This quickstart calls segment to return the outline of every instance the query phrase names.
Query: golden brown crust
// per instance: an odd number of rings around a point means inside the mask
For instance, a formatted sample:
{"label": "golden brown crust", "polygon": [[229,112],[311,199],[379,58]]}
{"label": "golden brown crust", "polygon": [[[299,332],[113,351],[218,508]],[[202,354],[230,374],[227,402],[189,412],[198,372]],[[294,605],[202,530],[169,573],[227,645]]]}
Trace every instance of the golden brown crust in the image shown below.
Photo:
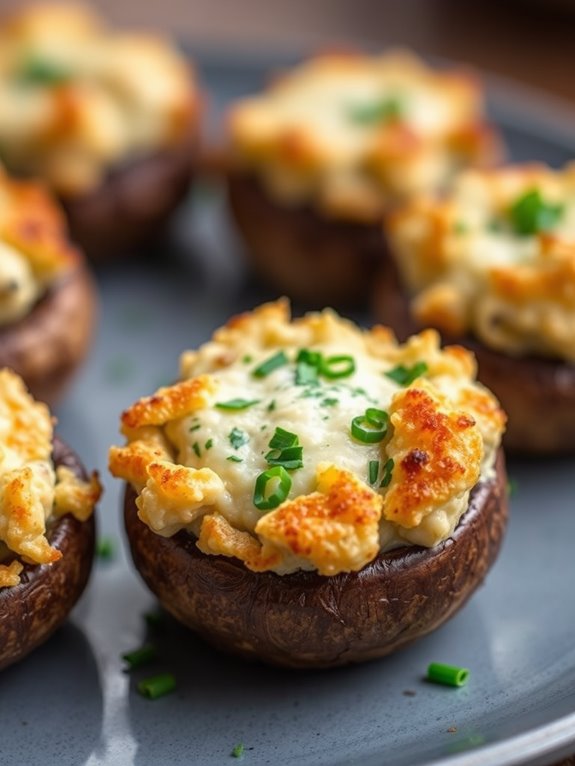
{"label": "golden brown crust", "polygon": [[96,289],[92,278],[85,266],[79,266],[56,283],[24,319],[0,329],[0,367],[10,367],[24,379],[34,397],[51,405],[58,401],[87,352],[92,336],[97,306]]}
{"label": "golden brown crust", "polygon": [[[516,358],[488,348],[472,337],[444,335],[444,342],[461,343],[475,353],[478,365],[478,379],[495,394],[507,416],[507,427],[503,439],[505,448],[516,453],[539,454],[557,454],[575,451],[575,366],[569,363],[531,356]],[[378,319],[392,326],[400,339],[408,337],[420,328],[411,315],[408,300],[402,290],[396,268],[389,262],[384,273],[376,286],[373,299],[373,310]],[[490,400],[478,401],[474,410],[491,409]]]}
{"label": "golden brown crust", "polygon": [[[93,516],[82,523],[69,513],[55,521],[48,534],[49,543],[61,554],[59,560],[54,563],[37,566],[25,564],[20,575],[20,583],[9,587],[0,588],[0,669],[21,659],[37,646],[45,641],[63,622],[83,591],[88,579],[92,563],[95,540],[95,521]],[[59,440],[55,438],[53,458],[56,466],[66,466],[81,478],[86,479],[86,473],[74,452]]]}
{"label": "golden brown crust", "polygon": [[430,550],[414,546],[381,554],[361,571],[326,577],[308,571],[279,576],[271,572],[253,573],[236,559],[202,554],[193,537],[183,531],[173,538],[160,538],[140,522],[137,516],[134,490],[127,488],[125,500],[125,522],[134,562],[144,580],[171,614],[220,648],[253,659],[290,667],[328,667],[384,656],[436,628],[455,613],[481,583],[497,555],[507,521],[506,477],[502,452],[496,463],[496,477],[480,483],[472,492],[469,507],[450,539]]}
{"label": "golden brown crust", "polygon": [[272,198],[254,174],[235,172],[228,177],[228,195],[235,221],[246,243],[246,253],[257,274],[282,294],[313,307],[333,306],[338,307],[357,306],[364,302],[381,261],[387,254],[386,243],[380,226],[374,223],[345,221],[323,215],[311,206],[299,205],[288,206]]}

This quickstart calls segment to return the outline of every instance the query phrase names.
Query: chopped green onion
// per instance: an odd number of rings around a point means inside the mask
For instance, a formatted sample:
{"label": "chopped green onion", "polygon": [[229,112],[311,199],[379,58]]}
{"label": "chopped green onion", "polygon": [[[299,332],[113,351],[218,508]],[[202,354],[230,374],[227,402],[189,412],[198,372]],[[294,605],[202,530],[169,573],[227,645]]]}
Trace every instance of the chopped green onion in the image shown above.
{"label": "chopped green onion", "polygon": [[139,682],[137,686],[138,692],[149,699],[156,699],[173,691],[176,687],[175,677],[169,673],[165,673],[156,676],[150,677]]}
{"label": "chopped green onion", "polygon": [[189,431],[190,433],[195,431],[201,428],[201,424],[195,424],[189,428]]}
{"label": "chopped green onion", "polygon": [[460,687],[466,684],[469,676],[469,670],[467,669],[440,663],[432,663],[428,665],[427,674],[427,679],[433,682],[456,687]]}
{"label": "chopped green onion", "polygon": [[233,747],[231,752],[231,756],[235,758],[242,758],[244,753],[245,748],[243,744],[239,743],[240,744],[237,744]]}
{"label": "chopped green onion", "polygon": [[303,461],[302,456],[303,450],[303,446],[292,446],[280,450],[276,449],[272,450],[266,454],[265,458],[270,466],[281,465],[287,470],[294,470],[303,467]]}
{"label": "chopped green onion", "polygon": [[336,406],[339,402],[340,401],[336,398],[330,398],[328,397],[324,399],[320,402],[321,407],[322,406],[329,407]]}
{"label": "chopped green onion", "polygon": [[267,409],[267,411],[271,412],[271,411],[275,410],[276,406],[276,402],[277,401],[273,400],[268,404]]}
{"label": "chopped green onion", "polygon": [[394,462],[393,458],[389,458],[386,462],[383,467],[383,477],[379,487],[387,487],[390,483],[392,478],[392,474],[394,467]]}
{"label": "chopped green onion", "polygon": [[299,440],[297,435],[280,427],[276,427],[274,434],[269,443],[269,447],[276,450],[280,450],[297,445]]}
{"label": "chopped green onion", "polygon": [[253,357],[250,355],[244,355],[242,359],[242,361],[244,364],[248,364],[252,362],[253,361]]}
{"label": "chopped green onion", "polygon": [[[265,471],[257,477],[254,490],[253,502],[256,507],[261,510],[270,510],[275,508],[281,504],[287,497],[291,488],[292,481],[290,476],[283,466],[276,466]],[[274,489],[268,493],[269,484],[274,484]]]}
{"label": "chopped green onion", "polygon": [[516,233],[522,235],[533,235],[543,231],[547,231],[553,228],[564,213],[564,205],[545,202],[539,189],[531,189],[517,199],[511,207],[509,211],[511,222]]}
{"label": "chopped green onion", "polygon": [[351,430],[352,436],[362,443],[376,443],[381,441],[385,436],[387,432],[389,417],[385,411],[374,408],[368,408],[363,415],[358,416],[354,418],[351,423]]}
{"label": "chopped green onion", "polygon": [[153,661],[157,658],[157,649],[151,644],[147,644],[137,649],[123,654],[122,653],[122,658],[128,665],[130,670],[140,667]]}
{"label": "chopped green onion", "polygon": [[235,455],[231,455],[226,458],[227,461],[239,463],[243,462],[243,459]]}
{"label": "chopped green onion", "polygon": [[428,366],[425,362],[421,361],[415,364],[411,367],[407,367],[403,365],[399,365],[389,371],[385,372],[385,375],[400,385],[406,387],[419,377],[428,371]]}
{"label": "chopped green onion", "polygon": [[351,376],[356,371],[356,364],[354,358],[350,355],[334,355],[320,361],[320,371],[322,375],[329,379],[338,379]]}
{"label": "chopped green onion", "polygon": [[459,235],[466,233],[469,229],[468,225],[463,221],[459,220],[454,223],[453,228],[454,233],[458,234]]}
{"label": "chopped green onion", "polygon": [[518,483],[516,479],[510,478],[509,477],[507,484],[507,493],[509,497],[512,497],[516,492],[518,487]]}
{"label": "chopped green onion", "polygon": [[211,438],[207,440],[205,444],[205,449],[208,450],[212,448],[213,444],[213,439]]}
{"label": "chopped green onion", "polygon": [[272,372],[288,363],[288,359],[284,351],[280,351],[271,357],[254,369],[252,373],[254,377],[260,378],[268,376]]}
{"label": "chopped green onion", "polygon": [[192,448],[198,458],[201,457],[201,451],[200,446],[198,442],[194,442],[192,446]]}
{"label": "chopped green onion", "polygon": [[320,352],[313,351],[306,349],[301,349],[298,353],[296,360],[296,368],[295,381],[296,385],[310,385],[319,383],[318,379],[322,357]]}
{"label": "chopped green onion", "polygon": [[53,86],[62,84],[68,82],[72,77],[71,71],[57,62],[47,60],[31,54],[22,64],[17,76],[19,82],[28,85],[36,85]]}
{"label": "chopped green onion", "polygon": [[258,403],[261,400],[247,400],[238,398],[222,402],[215,403],[215,407],[219,409],[233,411],[246,409]]}
{"label": "chopped green onion", "polygon": [[238,428],[234,427],[228,436],[229,441],[232,447],[237,450],[238,448],[249,442],[249,436],[245,432]]}
{"label": "chopped green onion", "polygon": [[380,462],[379,460],[370,460],[368,466],[368,472],[369,482],[372,486],[376,483],[379,472],[379,468]]}
{"label": "chopped green onion", "polygon": [[102,537],[98,542],[96,548],[96,556],[100,559],[106,561],[110,561],[114,557],[115,549],[115,545],[113,539],[108,537]]}
{"label": "chopped green onion", "polygon": [[353,122],[363,125],[369,125],[401,119],[404,115],[405,111],[405,103],[396,95],[392,95],[373,102],[351,107],[348,111],[349,117]]}

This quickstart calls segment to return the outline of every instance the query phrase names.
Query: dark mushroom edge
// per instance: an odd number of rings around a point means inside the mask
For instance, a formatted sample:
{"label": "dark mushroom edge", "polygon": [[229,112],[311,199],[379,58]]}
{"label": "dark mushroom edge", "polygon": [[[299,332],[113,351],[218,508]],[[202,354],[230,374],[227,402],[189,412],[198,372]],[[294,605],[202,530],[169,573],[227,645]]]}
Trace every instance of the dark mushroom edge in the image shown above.
{"label": "dark mushroom edge", "polygon": [[[498,399],[508,418],[503,444],[506,450],[517,454],[548,455],[575,452],[575,365],[559,360],[533,356],[515,357],[489,348],[472,336],[456,337],[441,332],[443,344],[458,344],[469,348],[476,356],[478,367],[478,378]],[[423,329],[415,320],[409,311],[409,299],[401,285],[396,266],[388,259],[373,292],[372,308],[377,320],[391,327],[401,341]]]}
{"label": "dark mushroom edge", "polygon": [[[47,639],[64,621],[84,590],[91,571],[95,546],[95,522],[94,513],[87,521],[81,522],[69,514],[55,521],[47,531],[48,541],[63,554],[60,560],[50,565],[24,565],[19,586],[0,588],[0,669],[19,661]],[[64,443],[55,436],[53,451],[54,464],[67,466],[83,479],[87,479],[86,471],[76,454]]]}
{"label": "dark mushroom edge", "polygon": [[169,613],[220,649],[275,665],[302,668],[329,667],[379,658],[429,633],[455,614],[482,582],[499,551],[507,521],[507,481],[503,451],[499,451],[493,478],[481,481],[471,492],[469,506],[451,537],[432,549],[409,545],[380,555],[360,571],[328,577],[301,571],[281,576],[271,572],[252,573],[238,559],[202,554],[193,537],[184,531],[168,539],[157,535],[138,519],[133,488],[127,486],[124,504],[125,525],[134,563],[149,588]]}
{"label": "dark mushroom edge", "polygon": [[257,274],[282,294],[310,306],[356,307],[365,303],[374,277],[387,253],[385,238],[379,222],[369,223],[347,221],[325,215],[310,205],[291,206],[274,200],[266,191],[261,181],[253,174],[231,171],[228,178],[228,198],[233,217],[245,243],[246,256]]}
{"label": "dark mushroom edge", "polygon": [[24,318],[4,327],[0,327],[0,367],[9,367],[19,374],[24,380],[34,398],[53,406],[63,394],[75,372],[84,359],[89,349],[97,313],[97,294],[94,282],[86,266],[81,265],[55,283]]}

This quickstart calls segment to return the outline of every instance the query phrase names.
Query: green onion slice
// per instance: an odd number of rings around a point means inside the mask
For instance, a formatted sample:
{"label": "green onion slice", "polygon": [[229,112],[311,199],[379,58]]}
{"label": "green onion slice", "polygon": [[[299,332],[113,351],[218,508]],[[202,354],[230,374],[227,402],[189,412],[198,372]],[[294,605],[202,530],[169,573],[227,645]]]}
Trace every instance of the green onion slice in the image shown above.
{"label": "green onion slice", "polygon": [[275,466],[279,465],[283,466],[286,470],[294,470],[303,467],[303,461],[302,457],[303,451],[303,446],[296,445],[298,446],[287,447],[280,450],[276,449],[272,450],[266,454],[265,458],[269,465]]}
{"label": "green onion slice", "polygon": [[268,376],[272,372],[288,363],[288,359],[284,351],[280,351],[255,368],[252,373],[254,377],[261,378]]}
{"label": "green onion slice", "polygon": [[304,385],[317,384],[322,360],[322,356],[321,352],[313,351],[306,349],[301,349],[296,358],[296,368],[295,381],[296,385]]}
{"label": "green onion slice", "polygon": [[270,448],[276,450],[282,450],[290,447],[297,446],[299,440],[297,435],[280,427],[276,427],[274,434],[270,440],[269,445]]}
{"label": "green onion slice", "polygon": [[338,379],[351,376],[356,371],[356,364],[354,358],[350,355],[334,355],[322,360],[320,364],[320,371],[322,375],[329,379]]}
{"label": "green onion slice", "polygon": [[240,744],[237,744],[233,747],[231,752],[231,756],[235,758],[242,758],[244,753],[245,748],[243,744],[239,743]]}
{"label": "green onion slice", "polygon": [[173,691],[176,687],[175,677],[170,673],[164,673],[140,681],[137,686],[138,691],[141,695],[150,699],[156,699]]}
{"label": "green onion slice", "polygon": [[531,189],[517,199],[511,207],[509,211],[511,222],[516,233],[522,235],[533,235],[543,231],[547,231],[554,228],[564,212],[564,204],[550,204],[543,199],[539,189]]}
{"label": "green onion slice", "polygon": [[351,121],[361,125],[371,125],[379,123],[383,123],[395,120],[399,120],[405,115],[405,105],[403,100],[397,95],[393,95],[368,103],[355,105],[348,110],[348,114]]}
{"label": "green onion slice", "polygon": [[425,362],[421,361],[415,364],[411,367],[407,367],[403,365],[399,365],[384,374],[395,382],[404,387],[409,385],[420,376],[425,374],[428,370],[428,366]]}
{"label": "green onion slice", "polygon": [[427,679],[433,682],[456,687],[464,686],[467,682],[469,675],[469,670],[467,669],[440,663],[432,663],[428,665],[427,674]]}
{"label": "green onion slice", "polygon": [[112,538],[107,537],[99,538],[96,548],[96,555],[100,560],[105,561],[110,561],[114,557],[115,551],[115,544]]}
{"label": "green onion slice", "polygon": [[369,482],[372,486],[376,483],[379,472],[379,468],[380,462],[379,460],[370,460],[368,466],[368,476]]}
{"label": "green onion slice", "polygon": [[249,437],[247,433],[236,427],[234,427],[231,431],[228,436],[229,441],[231,445],[234,449],[238,449],[242,446],[249,442]]}
{"label": "green onion slice", "polygon": [[[292,482],[291,477],[283,466],[278,465],[265,471],[258,476],[255,483],[253,499],[254,505],[260,510],[272,510],[281,504],[287,497],[291,488]],[[271,484],[273,489],[269,491]]]}
{"label": "green onion slice", "polygon": [[234,411],[243,410],[248,408],[258,403],[261,400],[248,400],[237,398],[223,402],[217,402],[215,405],[216,408],[224,410]]}
{"label": "green onion slice", "polygon": [[363,415],[358,416],[354,418],[351,423],[351,430],[352,436],[362,443],[376,443],[382,441],[387,432],[389,419],[387,412],[374,408],[368,408]]}
{"label": "green onion slice", "polygon": [[129,652],[122,654],[122,658],[128,665],[130,670],[140,667],[153,661],[157,658],[157,651],[154,645],[150,644],[146,644],[139,648]]}
{"label": "green onion slice", "polygon": [[17,76],[20,83],[27,85],[56,86],[67,82],[72,79],[72,74],[70,70],[59,63],[45,59],[35,55],[31,55],[22,63]]}
{"label": "green onion slice", "polygon": [[231,455],[226,458],[227,461],[239,463],[243,462],[243,459],[235,455]]}
{"label": "green onion slice", "polygon": [[394,462],[393,458],[389,458],[385,463],[383,467],[383,477],[379,487],[386,487],[390,484],[394,467]]}

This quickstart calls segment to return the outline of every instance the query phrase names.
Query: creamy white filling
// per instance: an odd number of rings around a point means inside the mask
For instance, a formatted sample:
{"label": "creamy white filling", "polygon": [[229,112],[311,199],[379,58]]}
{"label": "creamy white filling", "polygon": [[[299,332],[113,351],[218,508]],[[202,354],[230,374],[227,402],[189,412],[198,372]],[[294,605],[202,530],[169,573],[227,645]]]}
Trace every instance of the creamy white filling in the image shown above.
{"label": "creamy white filling", "polygon": [[7,325],[20,319],[28,313],[41,294],[43,287],[35,277],[28,259],[6,244],[0,241],[0,326]]}

